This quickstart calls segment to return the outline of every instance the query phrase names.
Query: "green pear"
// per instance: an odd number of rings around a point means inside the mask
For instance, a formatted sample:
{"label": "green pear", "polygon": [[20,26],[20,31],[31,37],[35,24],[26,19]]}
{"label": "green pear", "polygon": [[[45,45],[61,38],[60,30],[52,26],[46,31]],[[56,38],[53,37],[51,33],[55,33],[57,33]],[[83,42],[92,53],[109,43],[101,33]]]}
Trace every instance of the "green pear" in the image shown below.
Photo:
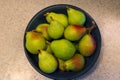
{"label": "green pear", "polygon": [[68,18],[68,20],[69,24],[80,25],[84,25],[86,21],[86,17],[84,13],[81,11],[71,8],[67,8]]}
{"label": "green pear", "polygon": [[80,53],[84,56],[91,56],[94,52],[96,48],[96,43],[94,39],[91,34],[87,34],[83,36],[83,37],[79,42],[79,49]]}
{"label": "green pear", "polygon": [[51,17],[55,20],[62,24],[64,27],[67,27],[68,23],[68,20],[66,15],[58,13],[52,12],[48,13],[45,14],[47,22],[51,23],[50,22],[52,21]]}
{"label": "green pear", "polygon": [[56,40],[52,41],[51,46],[51,48],[56,57],[63,60],[67,60],[71,58],[74,54],[76,50],[74,45],[69,41],[65,39],[59,39],[61,40]]}
{"label": "green pear", "polygon": [[52,73],[56,70],[58,65],[57,61],[53,55],[45,51],[42,51],[42,49],[38,55],[38,63],[39,67],[43,72],[48,73]]}
{"label": "green pear", "polygon": [[50,45],[52,44],[47,44],[47,49],[45,50],[49,53],[53,54],[53,52]]}
{"label": "green pear", "polygon": [[82,68],[83,70],[83,68],[85,64],[85,60],[83,56],[77,53],[78,54],[76,54],[70,59],[66,61],[65,62],[65,66],[67,67],[65,67],[67,71],[80,71]]}
{"label": "green pear", "polygon": [[64,61],[60,59],[58,59],[59,64],[59,68],[61,71],[65,71],[66,70],[65,67],[65,61]]}
{"label": "green pear", "polygon": [[45,38],[46,40],[50,40],[50,38],[48,34],[48,30],[49,24],[45,23],[41,23],[43,24],[39,24],[36,28],[36,31],[41,33]]}
{"label": "green pear", "polygon": [[43,36],[41,36],[43,35],[39,33],[34,31],[30,31],[26,33],[26,41],[25,45],[28,51],[32,54],[37,54],[38,53],[38,49],[39,50],[45,49],[46,45],[46,42]]}
{"label": "green pear", "polygon": [[74,42],[76,43],[73,43],[76,49],[76,51],[79,51],[79,42]]}
{"label": "green pear", "polygon": [[78,40],[85,34],[87,29],[85,27],[76,25],[70,25],[65,29],[64,34],[65,38],[71,41],[74,41]]}
{"label": "green pear", "polygon": [[[50,22],[50,26],[48,28],[48,32],[49,36],[53,39],[58,39],[62,37],[64,32],[64,28],[62,24],[55,20],[53,20]],[[52,18],[52,17],[51,16],[51,18]]]}
{"label": "green pear", "polygon": [[92,21],[92,26],[88,27],[88,28],[78,25],[70,25],[65,29],[64,33],[64,37],[69,40],[72,41],[77,41],[82,37],[83,37],[84,34],[88,32],[90,33],[92,29],[96,28],[95,27],[95,23],[96,22]]}

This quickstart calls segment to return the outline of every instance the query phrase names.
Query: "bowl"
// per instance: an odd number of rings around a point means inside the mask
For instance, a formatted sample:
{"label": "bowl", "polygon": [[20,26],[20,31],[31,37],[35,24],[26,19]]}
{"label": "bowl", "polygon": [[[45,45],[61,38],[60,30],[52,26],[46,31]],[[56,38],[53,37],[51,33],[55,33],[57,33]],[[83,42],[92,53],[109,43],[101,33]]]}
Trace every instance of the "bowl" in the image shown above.
{"label": "bowl", "polygon": [[95,40],[96,42],[96,49],[93,55],[89,57],[86,57],[85,60],[86,62],[84,67],[81,71],[75,72],[63,72],[58,69],[53,73],[49,74],[43,72],[39,69],[38,64],[38,57],[37,55],[33,55],[28,52],[25,46],[26,41],[25,36],[27,31],[30,31],[36,28],[37,25],[41,23],[46,23],[46,21],[45,16],[43,16],[45,13],[53,11],[53,12],[66,14],[67,16],[66,7],[70,7],[75,9],[78,10],[82,11],[86,16],[86,22],[84,26],[87,27],[91,26],[92,25],[92,21],[94,21],[94,19],[86,12],[80,8],[72,5],[66,4],[55,4],[57,5],[53,5],[43,9],[36,14],[30,21],[27,26],[26,31],[25,29],[24,39],[24,43],[23,41],[24,46],[24,50],[27,58],[30,63],[36,71],[37,71],[41,74],[49,78],[55,79],[58,80],[65,80],[72,79],[83,76],[84,75],[94,66],[98,59],[100,53],[101,45],[101,37],[99,29],[95,21],[95,26],[96,26],[91,32],[91,34]]}

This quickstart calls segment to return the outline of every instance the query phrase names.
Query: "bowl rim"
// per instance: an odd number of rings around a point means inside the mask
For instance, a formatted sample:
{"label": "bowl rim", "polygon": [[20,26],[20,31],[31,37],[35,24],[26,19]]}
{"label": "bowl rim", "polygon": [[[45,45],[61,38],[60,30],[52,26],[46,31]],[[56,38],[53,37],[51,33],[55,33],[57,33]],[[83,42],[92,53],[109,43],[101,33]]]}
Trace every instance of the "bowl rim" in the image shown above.
{"label": "bowl rim", "polygon": [[[66,79],[64,80],[72,79],[83,76],[84,75],[89,72],[92,68],[94,65],[95,67],[95,64],[98,60],[100,54],[101,48],[101,44],[102,46],[101,42],[102,43],[100,31],[97,24],[96,25],[96,21],[91,17],[91,15],[89,15],[86,11],[81,8],[80,7],[69,4],[53,4],[55,5],[51,5],[40,10],[32,17],[28,23],[26,28],[24,32],[23,43],[24,51],[27,58],[29,62],[36,71],[41,74],[45,76],[46,77],[57,80],[58,79],[59,80],[63,79],[61,80]],[[33,64],[31,61],[32,61],[31,57],[30,59],[29,56],[26,50],[25,43],[25,38],[26,32],[29,27],[32,23],[32,20],[33,22],[35,18],[36,19],[39,14],[45,10],[52,7],[56,7],[57,6],[67,6],[74,7],[78,8],[84,12],[86,13],[84,14],[86,14],[94,21],[95,21],[95,25],[97,26],[99,33],[99,41],[100,45],[99,43],[98,55],[93,59],[94,64],[93,62],[89,67],[87,67],[85,71],[81,73],[81,75],[78,74],[70,77],[71,78],[57,78],[53,76],[48,75],[50,74],[46,75],[46,73],[42,72],[34,65]]]}

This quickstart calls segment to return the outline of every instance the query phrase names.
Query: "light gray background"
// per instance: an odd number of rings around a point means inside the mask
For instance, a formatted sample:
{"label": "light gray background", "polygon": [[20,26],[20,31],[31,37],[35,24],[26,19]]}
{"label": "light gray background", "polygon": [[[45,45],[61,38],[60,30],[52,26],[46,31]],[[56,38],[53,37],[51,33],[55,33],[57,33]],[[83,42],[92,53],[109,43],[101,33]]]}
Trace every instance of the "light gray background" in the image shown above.
{"label": "light gray background", "polygon": [[58,4],[62,3],[66,4],[71,4],[79,7],[83,9],[87,12],[94,18],[98,25],[101,32],[102,38],[102,46],[100,58],[98,62],[98,65],[86,76],[81,79],[84,80],[119,80],[120,78],[120,0],[0,0],[0,80],[50,80],[50,79],[43,76],[36,71],[29,63],[25,55],[23,48],[23,37],[25,29],[27,25],[30,20],[37,12],[46,7],[54,4]]}

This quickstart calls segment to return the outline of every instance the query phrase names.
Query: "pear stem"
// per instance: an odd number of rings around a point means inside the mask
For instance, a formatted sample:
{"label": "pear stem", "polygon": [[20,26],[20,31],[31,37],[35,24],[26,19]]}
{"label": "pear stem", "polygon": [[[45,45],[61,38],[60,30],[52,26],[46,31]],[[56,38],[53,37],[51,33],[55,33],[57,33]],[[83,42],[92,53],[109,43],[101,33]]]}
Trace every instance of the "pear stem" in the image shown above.
{"label": "pear stem", "polygon": [[[32,32],[38,32],[36,30],[32,30]],[[28,30],[26,33],[29,32]]]}
{"label": "pear stem", "polygon": [[38,50],[38,54],[41,54],[41,50]]}
{"label": "pear stem", "polygon": [[48,16],[49,12],[48,12],[44,14],[44,16]]}
{"label": "pear stem", "polygon": [[50,17],[53,22],[54,20],[52,16],[51,15]]}
{"label": "pear stem", "polygon": [[36,30],[32,30],[34,32],[38,32]]}
{"label": "pear stem", "polygon": [[69,5],[68,7],[67,5],[66,7],[69,12],[70,8]]}
{"label": "pear stem", "polygon": [[92,26],[88,28],[86,28],[88,32],[88,34],[90,34],[93,28],[94,30],[95,26],[96,28],[95,23],[96,22],[92,21]]}
{"label": "pear stem", "polygon": [[39,32],[35,30],[31,30],[36,33],[41,33],[42,35],[42,32]]}
{"label": "pear stem", "polygon": [[48,41],[45,42],[48,44],[50,44],[50,42]]}

